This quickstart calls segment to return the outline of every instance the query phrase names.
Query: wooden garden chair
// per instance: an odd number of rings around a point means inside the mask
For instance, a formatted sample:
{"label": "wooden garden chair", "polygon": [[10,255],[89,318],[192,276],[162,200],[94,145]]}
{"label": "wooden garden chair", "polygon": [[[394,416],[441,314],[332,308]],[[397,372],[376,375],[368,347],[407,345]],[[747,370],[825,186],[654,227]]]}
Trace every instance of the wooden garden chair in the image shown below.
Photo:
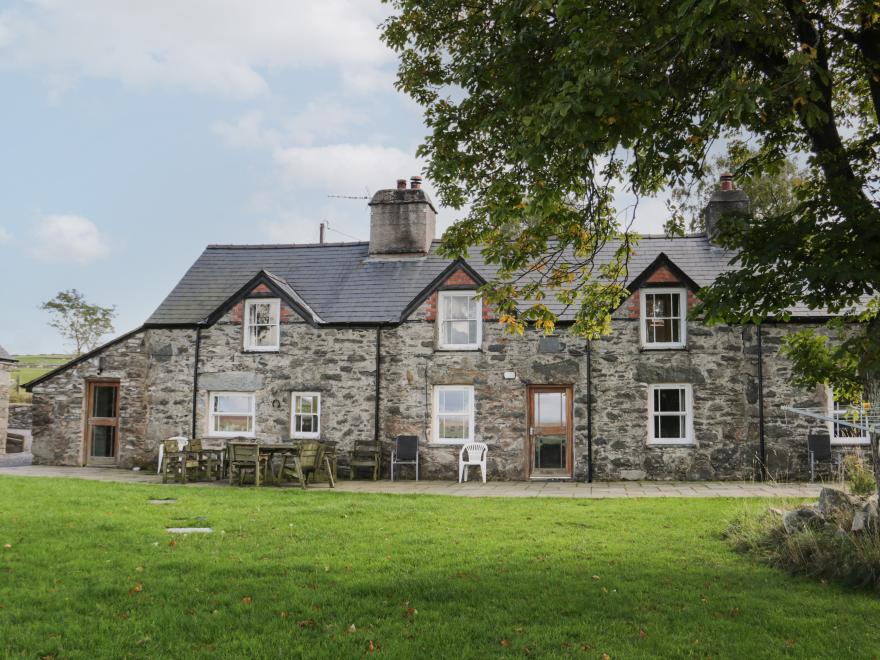
{"label": "wooden garden chair", "polygon": [[267,457],[260,454],[258,443],[231,442],[227,444],[229,482],[232,486],[237,478],[239,485],[244,485],[244,478],[247,473],[253,472],[254,484],[260,486],[265,473]]}
{"label": "wooden garden chair", "polygon": [[356,470],[360,468],[366,468],[372,470],[372,477],[374,481],[379,479],[381,456],[381,450],[378,443],[370,441],[356,441],[350,455],[349,464],[349,470],[350,480],[354,479]]}
{"label": "wooden garden chair", "polygon": [[188,446],[181,450],[177,439],[172,438],[164,440],[163,445],[162,482],[167,484],[169,475],[172,475],[175,480],[182,483],[186,483],[190,474],[197,478],[200,468],[200,464],[198,458],[194,457]]}

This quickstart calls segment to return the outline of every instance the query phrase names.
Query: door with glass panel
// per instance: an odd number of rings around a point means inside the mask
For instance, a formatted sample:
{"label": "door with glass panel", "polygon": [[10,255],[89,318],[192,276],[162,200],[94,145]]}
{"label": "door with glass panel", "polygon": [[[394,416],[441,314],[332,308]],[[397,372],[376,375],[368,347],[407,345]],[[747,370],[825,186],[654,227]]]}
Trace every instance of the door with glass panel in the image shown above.
{"label": "door with glass panel", "polygon": [[89,465],[112,465],[116,463],[118,455],[119,433],[119,383],[110,381],[92,381],[87,383],[85,450],[85,462]]}
{"label": "door with glass panel", "polygon": [[529,440],[528,444],[530,477],[570,477],[572,473],[573,456],[572,443],[572,388],[568,386],[537,386],[529,388]]}

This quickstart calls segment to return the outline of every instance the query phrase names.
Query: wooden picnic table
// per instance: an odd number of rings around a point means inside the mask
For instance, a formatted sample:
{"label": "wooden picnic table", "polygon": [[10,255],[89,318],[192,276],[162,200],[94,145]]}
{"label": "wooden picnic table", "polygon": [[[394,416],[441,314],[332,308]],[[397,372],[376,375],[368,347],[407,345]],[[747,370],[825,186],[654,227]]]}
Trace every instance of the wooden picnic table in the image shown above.
{"label": "wooden picnic table", "polygon": [[280,473],[276,476],[272,468],[273,458],[277,456],[290,455],[296,455],[300,449],[295,444],[289,443],[268,443],[264,444],[260,444],[258,448],[259,453],[267,457],[264,478],[264,483],[269,484],[271,483],[277,485]]}

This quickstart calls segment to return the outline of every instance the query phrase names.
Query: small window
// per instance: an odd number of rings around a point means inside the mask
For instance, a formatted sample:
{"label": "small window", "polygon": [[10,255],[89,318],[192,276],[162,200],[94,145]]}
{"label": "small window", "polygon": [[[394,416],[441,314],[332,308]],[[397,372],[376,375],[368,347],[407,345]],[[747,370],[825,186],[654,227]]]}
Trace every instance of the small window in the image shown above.
{"label": "small window", "polygon": [[685,289],[650,288],[641,290],[640,294],[641,322],[641,337],[643,348],[683,348],[686,344],[686,311],[687,293]]}
{"label": "small window", "polygon": [[474,440],[474,392],[472,386],[434,386],[434,442],[440,444],[465,444]]}
{"label": "small window", "polygon": [[291,432],[293,438],[318,438],[320,434],[320,393],[292,393],[292,409]]}
{"label": "small window", "polygon": [[245,301],[244,320],[244,348],[248,351],[275,351],[279,350],[280,300],[276,299],[259,299]]}
{"label": "small window", "polygon": [[827,388],[828,415],[834,419],[828,423],[832,444],[845,445],[869,444],[870,440],[866,427],[866,419],[864,407],[843,403],[837,400],[832,388]]}
{"label": "small window", "polygon": [[224,437],[236,436],[255,437],[255,395],[250,393],[219,392],[210,394],[209,423],[209,435]]}
{"label": "small window", "polygon": [[473,350],[481,348],[482,320],[481,316],[482,304],[475,291],[440,291],[438,298],[439,348],[444,349]]}
{"label": "small window", "polygon": [[693,444],[692,395],[691,385],[686,384],[665,384],[649,386],[649,444]]}

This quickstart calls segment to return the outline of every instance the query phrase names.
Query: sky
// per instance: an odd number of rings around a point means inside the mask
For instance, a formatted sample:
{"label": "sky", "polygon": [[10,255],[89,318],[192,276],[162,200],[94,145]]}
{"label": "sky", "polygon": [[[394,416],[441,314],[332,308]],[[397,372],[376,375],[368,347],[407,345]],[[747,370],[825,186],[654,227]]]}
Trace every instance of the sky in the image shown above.
{"label": "sky", "polygon": [[[370,231],[367,200],[333,196],[363,197],[423,171],[414,152],[427,133],[419,106],[395,89],[396,56],[381,43],[379,26],[390,10],[378,0],[154,0],[139,3],[111,0],[0,1],[0,255],[4,304],[0,306],[0,344],[13,354],[65,352],[69,349],[38,306],[62,290],[77,288],[92,303],[116,307],[115,335],[140,326],[209,243],[317,243],[320,222],[329,223],[328,241],[367,240]],[[634,229],[655,233],[662,230],[662,202],[643,201]],[[438,234],[462,215],[460,211],[439,207]]]}

